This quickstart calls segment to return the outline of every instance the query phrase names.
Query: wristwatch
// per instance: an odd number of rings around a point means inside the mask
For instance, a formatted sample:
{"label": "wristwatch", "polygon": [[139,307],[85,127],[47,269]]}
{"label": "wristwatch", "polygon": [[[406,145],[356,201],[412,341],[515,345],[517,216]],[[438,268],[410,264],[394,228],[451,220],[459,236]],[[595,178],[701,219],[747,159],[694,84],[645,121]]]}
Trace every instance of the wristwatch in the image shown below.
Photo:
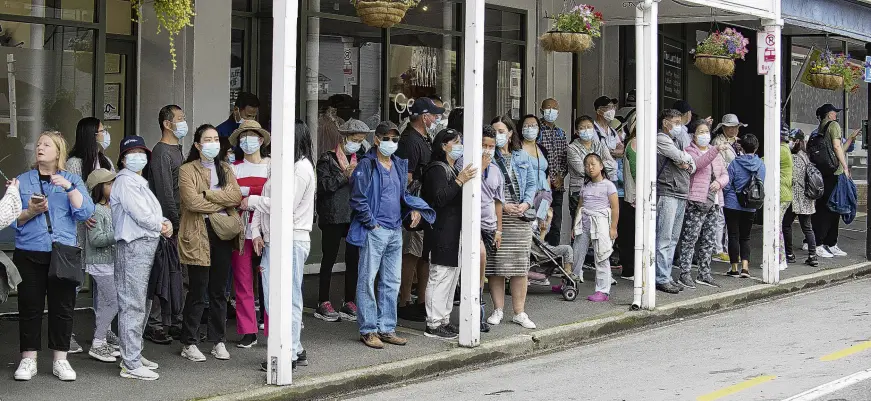
{"label": "wristwatch", "polygon": [[76,189],[76,187],[74,185],[70,184],[69,187],[65,188],[64,189],[66,193],[69,193]]}

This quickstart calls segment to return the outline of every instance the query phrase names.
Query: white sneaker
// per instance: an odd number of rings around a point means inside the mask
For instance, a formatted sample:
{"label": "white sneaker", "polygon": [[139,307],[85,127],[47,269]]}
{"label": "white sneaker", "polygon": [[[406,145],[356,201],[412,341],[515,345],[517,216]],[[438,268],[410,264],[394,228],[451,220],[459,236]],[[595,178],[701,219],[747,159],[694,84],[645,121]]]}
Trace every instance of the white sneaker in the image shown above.
{"label": "white sneaker", "polygon": [[803,243],[802,246],[802,250],[807,251],[809,248],[807,243]]}
{"label": "white sneaker", "polygon": [[620,278],[628,281],[634,281],[634,276],[626,277],[620,276]]}
{"label": "white sneaker", "polygon": [[828,251],[835,256],[843,257],[848,255],[847,253],[842,250],[836,245],[835,246],[829,247],[828,246]]}
{"label": "white sneaker", "polygon": [[127,370],[126,368],[122,368],[120,375],[121,377],[141,380],[150,381],[157,380],[160,375],[147,368],[144,365],[134,370]]}
{"label": "white sneaker", "polygon": [[183,347],[181,352],[181,356],[191,361],[197,362],[201,362],[206,361],[206,358],[201,352],[196,345],[188,345]]}
{"label": "white sneaker", "polygon": [[788,263],[786,262],[781,262],[779,268],[780,271],[784,271],[788,269]]}
{"label": "white sneaker", "polygon": [[67,360],[58,360],[53,362],[53,374],[61,380],[64,381],[75,381],[77,376],[75,372]]}
{"label": "white sneaker", "polygon": [[22,358],[19,365],[17,369],[14,373],[14,379],[20,381],[27,381],[31,380],[33,376],[37,375],[37,367],[36,360],[31,358]]}
{"label": "white sneaker", "polygon": [[140,363],[146,368],[151,370],[155,370],[159,368],[158,364],[145,358],[145,357],[140,355]]}
{"label": "white sneaker", "polygon": [[535,329],[536,325],[530,320],[527,314],[524,312],[514,316],[512,320],[514,323],[518,324],[527,329]]}
{"label": "white sneaker", "polygon": [[211,351],[211,353],[216,359],[223,360],[230,360],[230,355],[227,350],[225,344],[222,342],[215,345]]}
{"label": "white sneaker", "polygon": [[816,252],[817,256],[824,258],[832,258],[835,256],[827,250],[825,246],[820,246],[816,248]]}
{"label": "white sneaker", "polygon": [[491,325],[496,325],[500,324],[503,318],[503,310],[501,309],[495,309],[492,313],[487,319],[487,323]]}

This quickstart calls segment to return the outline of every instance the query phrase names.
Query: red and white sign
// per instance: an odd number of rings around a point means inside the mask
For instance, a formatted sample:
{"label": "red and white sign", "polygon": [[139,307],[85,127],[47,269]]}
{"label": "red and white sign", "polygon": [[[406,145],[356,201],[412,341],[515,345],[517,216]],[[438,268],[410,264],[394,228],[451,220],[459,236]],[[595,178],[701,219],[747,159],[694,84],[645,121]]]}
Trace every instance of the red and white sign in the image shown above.
{"label": "red and white sign", "polygon": [[766,29],[757,33],[757,71],[759,75],[767,75],[771,68],[777,62],[776,51],[777,46],[779,46],[778,39],[775,35],[774,30],[766,27]]}

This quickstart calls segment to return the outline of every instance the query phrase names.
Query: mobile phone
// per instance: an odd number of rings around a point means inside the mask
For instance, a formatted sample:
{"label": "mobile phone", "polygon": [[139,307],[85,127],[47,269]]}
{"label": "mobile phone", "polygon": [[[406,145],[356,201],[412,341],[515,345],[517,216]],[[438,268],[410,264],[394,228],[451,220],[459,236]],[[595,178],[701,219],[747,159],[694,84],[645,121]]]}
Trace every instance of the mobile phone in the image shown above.
{"label": "mobile phone", "polygon": [[45,200],[45,196],[40,194],[33,194],[35,195],[31,195],[31,199],[33,199],[34,203],[39,204],[43,203]]}

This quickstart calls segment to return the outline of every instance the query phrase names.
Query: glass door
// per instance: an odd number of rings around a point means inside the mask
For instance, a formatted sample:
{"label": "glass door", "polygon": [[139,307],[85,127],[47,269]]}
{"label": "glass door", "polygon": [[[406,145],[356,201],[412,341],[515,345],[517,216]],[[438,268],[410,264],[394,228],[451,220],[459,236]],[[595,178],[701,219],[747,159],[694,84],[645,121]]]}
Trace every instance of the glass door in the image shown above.
{"label": "glass door", "polygon": [[106,151],[107,156],[115,163],[118,158],[118,144],[123,137],[136,134],[135,127],[136,74],[135,67],[135,42],[109,40],[107,43],[104,70],[104,94],[102,112],[103,125],[111,134],[112,144]]}

